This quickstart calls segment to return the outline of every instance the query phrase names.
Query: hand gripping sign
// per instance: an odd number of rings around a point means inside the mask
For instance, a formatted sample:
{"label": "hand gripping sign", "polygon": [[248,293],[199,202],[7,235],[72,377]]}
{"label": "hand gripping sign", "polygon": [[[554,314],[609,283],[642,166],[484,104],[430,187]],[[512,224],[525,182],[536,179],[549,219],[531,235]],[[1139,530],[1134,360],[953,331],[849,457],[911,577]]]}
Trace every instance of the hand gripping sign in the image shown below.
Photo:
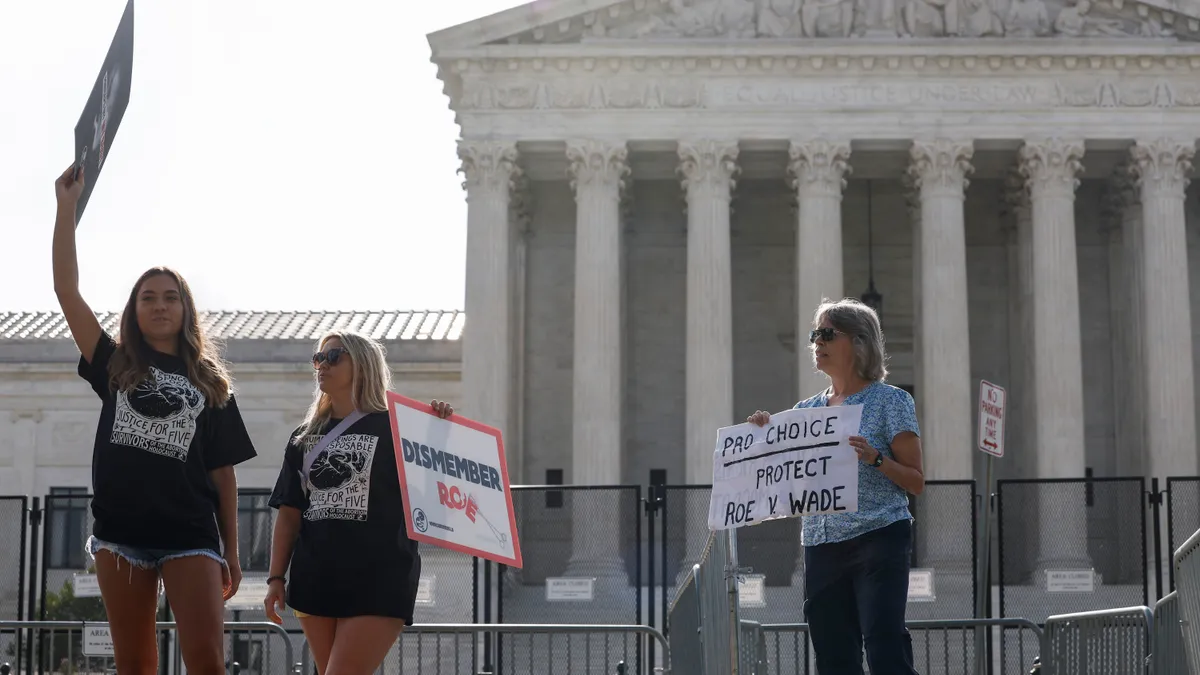
{"label": "hand gripping sign", "polygon": [[389,410],[408,534],[411,539],[517,568],[523,567],[501,434],[499,430],[455,414],[447,419],[439,419],[428,404],[388,392]]}

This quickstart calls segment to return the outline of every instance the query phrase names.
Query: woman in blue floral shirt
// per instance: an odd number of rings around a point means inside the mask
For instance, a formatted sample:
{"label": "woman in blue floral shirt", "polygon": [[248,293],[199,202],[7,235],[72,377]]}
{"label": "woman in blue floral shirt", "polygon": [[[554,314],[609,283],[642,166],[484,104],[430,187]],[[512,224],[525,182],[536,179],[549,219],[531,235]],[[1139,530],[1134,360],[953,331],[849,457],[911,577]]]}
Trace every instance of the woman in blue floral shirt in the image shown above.
{"label": "woman in blue floral shirt", "polygon": [[[919,495],[924,487],[919,430],[913,399],[906,391],[886,384],[886,355],[879,320],[873,309],[851,299],[822,303],[815,313],[814,328],[809,337],[815,367],[830,378],[829,388],[797,404],[796,408],[861,404],[863,408],[859,434],[848,439],[859,455],[859,504],[857,512],[803,516],[802,539],[805,555],[805,616],[814,646],[818,671],[823,675],[861,674],[864,643],[871,675],[914,675],[911,639],[905,626],[912,533],[907,494]],[[771,415],[760,409],[746,420],[764,426]]]}

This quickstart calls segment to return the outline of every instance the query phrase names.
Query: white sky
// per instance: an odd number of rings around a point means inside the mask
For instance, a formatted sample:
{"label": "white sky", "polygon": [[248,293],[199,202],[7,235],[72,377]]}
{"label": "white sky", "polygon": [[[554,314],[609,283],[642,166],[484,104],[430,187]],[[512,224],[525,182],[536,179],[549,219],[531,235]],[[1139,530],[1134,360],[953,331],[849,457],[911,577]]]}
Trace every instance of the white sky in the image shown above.
{"label": "white sky", "polygon": [[[466,210],[454,147],[458,132],[430,58],[427,33],[521,4],[522,0],[141,0],[135,3],[135,56],[131,101],[77,233],[82,291],[94,310],[121,310],[136,276],[153,264],[171,265],[185,274],[203,309],[452,309],[463,307]],[[55,205],[53,181],[72,160],[74,129],[125,6],[125,0],[1,0],[0,9],[0,311],[57,309],[51,281],[50,248]]]}

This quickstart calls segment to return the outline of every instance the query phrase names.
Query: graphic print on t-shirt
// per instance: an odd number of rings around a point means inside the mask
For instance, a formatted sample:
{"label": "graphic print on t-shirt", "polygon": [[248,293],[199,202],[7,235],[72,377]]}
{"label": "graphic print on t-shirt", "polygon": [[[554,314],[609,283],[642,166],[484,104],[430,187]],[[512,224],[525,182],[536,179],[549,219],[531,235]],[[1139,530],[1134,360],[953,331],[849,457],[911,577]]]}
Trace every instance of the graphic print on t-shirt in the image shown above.
{"label": "graphic print on t-shirt", "polygon": [[165,372],[152,366],[147,377],[131,392],[119,391],[116,397],[114,424],[110,440],[112,444],[126,446],[185,461],[197,428],[197,419],[204,408],[205,396],[183,375]]}
{"label": "graphic print on t-shirt", "polygon": [[[371,469],[379,437],[371,434],[343,434],[329,443],[313,461],[305,485],[310,505],[303,516],[310,521],[330,519],[366,521],[369,498]],[[322,436],[308,436],[301,450],[305,453],[319,441]]]}

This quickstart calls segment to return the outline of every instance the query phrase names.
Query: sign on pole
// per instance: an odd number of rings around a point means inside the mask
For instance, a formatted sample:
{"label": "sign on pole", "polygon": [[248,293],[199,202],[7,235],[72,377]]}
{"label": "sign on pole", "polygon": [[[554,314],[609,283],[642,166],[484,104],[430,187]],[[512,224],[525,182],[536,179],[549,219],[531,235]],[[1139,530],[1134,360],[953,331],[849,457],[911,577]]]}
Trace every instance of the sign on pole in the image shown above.
{"label": "sign on pole", "polygon": [[1004,453],[1004,418],[1006,398],[1005,388],[981,379],[980,388],[980,399],[978,441],[978,450],[998,458],[1003,457]]}
{"label": "sign on pole", "polygon": [[775,414],[765,426],[745,423],[720,429],[714,454],[713,482],[708,518],[710,530],[727,530],[769,520],[822,513],[853,512],[858,508],[858,461],[856,451],[848,444],[848,438],[858,433],[862,410],[861,404],[830,407],[794,409]]}
{"label": "sign on pole", "polygon": [[80,220],[103,167],[107,155],[130,100],[134,30],[134,0],[128,0],[100,72],[74,131],[75,161],[77,167],[84,167],[86,181],[76,209],[76,226]]}
{"label": "sign on pole", "polygon": [[455,414],[446,419],[439,418],[428,404],[389,391],[389,411],[409,538],[520,569],[522,561],[501,434],[499,430]]}

